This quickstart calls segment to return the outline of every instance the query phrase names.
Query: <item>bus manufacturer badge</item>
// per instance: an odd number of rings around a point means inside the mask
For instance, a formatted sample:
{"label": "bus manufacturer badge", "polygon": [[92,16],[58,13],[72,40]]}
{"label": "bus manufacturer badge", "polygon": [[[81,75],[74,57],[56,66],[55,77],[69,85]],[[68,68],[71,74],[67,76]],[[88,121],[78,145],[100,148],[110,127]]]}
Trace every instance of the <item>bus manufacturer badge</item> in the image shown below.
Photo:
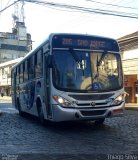
{"label": "bus manufacturer badge", "polygon": [[93,107],[95,107],[96,103],[95,102],[91,102],[90,105]]}

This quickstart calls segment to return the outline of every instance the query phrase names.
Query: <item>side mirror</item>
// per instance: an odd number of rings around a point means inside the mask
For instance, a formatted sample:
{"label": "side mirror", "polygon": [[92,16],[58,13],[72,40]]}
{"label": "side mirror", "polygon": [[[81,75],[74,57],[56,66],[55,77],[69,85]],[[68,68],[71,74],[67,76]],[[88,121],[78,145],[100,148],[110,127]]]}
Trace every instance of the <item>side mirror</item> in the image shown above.
{"label": "side mirror", "polygon": [[46,59],[46,65],[48,68],[52,68],[53,66],[53,56],[52,55],[48,55],[48,57]]}

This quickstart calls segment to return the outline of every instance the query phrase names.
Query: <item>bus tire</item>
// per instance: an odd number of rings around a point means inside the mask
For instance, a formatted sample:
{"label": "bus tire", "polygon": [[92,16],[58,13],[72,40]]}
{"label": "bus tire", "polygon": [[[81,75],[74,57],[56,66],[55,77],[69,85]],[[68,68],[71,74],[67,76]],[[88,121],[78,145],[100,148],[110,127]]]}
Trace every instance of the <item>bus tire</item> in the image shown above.
{"label": "bus tire", "polygon": [[100,118],[102,119],[95,120],[95,124],[98,125],[102,125],[104,123],[105,119],[106,118]]}
{"label": "bus tire", "polygon": [[17,101],[17,106],[19,113],[19,115],[23,117],[24,115],[22,111],[21,110],[21,106],[18,98]]}
{"label": "bus tire", "polygon": [[38,117],[41,124],[44,125],[45,121],[44,119],[44,115],[41,102],[40,99],[37,99],[37,100],[36,104],[37,102],[36,106],[37,104]]}

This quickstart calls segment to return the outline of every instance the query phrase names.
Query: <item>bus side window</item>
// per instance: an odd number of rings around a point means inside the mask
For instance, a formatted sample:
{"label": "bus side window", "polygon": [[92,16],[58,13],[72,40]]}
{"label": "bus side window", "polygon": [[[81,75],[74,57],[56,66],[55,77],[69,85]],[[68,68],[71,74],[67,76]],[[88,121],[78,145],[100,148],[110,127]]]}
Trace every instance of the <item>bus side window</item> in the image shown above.
{"label": "bus side window", "polygon": [[11,90],[11,96],[13,94],[14,86],[14,80],[15,79],[13,78],[16,78],[16,74],[15,73],[15,77],[14,76],[14,72],[16,71],[16,68],[12,70],[11,73],[11,87],[12,85]]}
{"label": "bus side window", "polygon": [[20,83],[23,83],[24,79],[24,63],[20,65]]}
{"label": "bus side window", "polygon": [[43,70],[43,64],[42,51],[41,50],[35,54],[35,76],[36,78],[41,77]]}
{"label": "bus side window", "polygon": [[[11,81],[13,87],[14,85],[14,79],[17,80],[17,69],[15,67],[13,71],[12,69],[11,77]],[[16,83],[17,83],[17,82],[16,81]],[[12,89],[13,89],[13,88],[12,87]]]}
{"label": "bus side window", "polygon": [[19,77],[20,73],[20,69],[18,65],[17,70],[17,72],[16,81],[18,85],[20,81]]}
{"label": "bus side window", "polygon": [[34,76],[37,77],[37,54],[35,54],[34,57],[34,62],[35,74]]}
{"label": "bus side window", "polygon": [[27,66],[28,68],[27,63],[27,59],[24,63],[24,81],[25,83],[28,79],[28,69]]}
{"label": "bus side window", "polygon": [[34,78],[34,57],[33,56],[28,59],[28,64],[29,76],[29,80]]}

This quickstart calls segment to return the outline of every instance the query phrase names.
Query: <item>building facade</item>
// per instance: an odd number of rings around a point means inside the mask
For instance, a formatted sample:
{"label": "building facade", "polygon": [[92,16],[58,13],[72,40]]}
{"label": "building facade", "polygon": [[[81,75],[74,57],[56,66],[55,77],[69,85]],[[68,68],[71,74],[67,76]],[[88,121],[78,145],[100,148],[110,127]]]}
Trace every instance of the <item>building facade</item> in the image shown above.
{"label": "building facade", "polygon": [[12,66],[19,62],[19,61],[23,59],[23,57],[13,60],[5,62],[0,64],[0,91],[2,90],[4,91],[4,95],[9,96],[11,95],[11,70]]}
{"label": "building facade", "polygon": [[0,32],[0,91],[3,90],[5,91],[5,95],[10,95],[11,81],[10,76],[11,76],[10,74],[12,66],[25,56],[32,48],[32,43],[31,36],[26,30],[25,23],[16,21],[15,24],[14,28],[13,28],[11,33],[7,32]]}
{"label": "building facade", "polygon": [[7,32],[0,32],[0,64],[4,62],[5,62],[18,58],[23,57],[30,51],[32,46],[31,35],[26,32],[26,28],[24,22],[18,22],[17,20],[15,27],[13,28],[11,33]]}
{"label": "building facade", "polygon": [[125,90],[129,95],[130,96],[126,96],[126,102],[129,103],[138,103],[138,30],[137,32],[127,35],[118,39],[119,44],[122,56],[123,67],[124,73],[124,84]]}

